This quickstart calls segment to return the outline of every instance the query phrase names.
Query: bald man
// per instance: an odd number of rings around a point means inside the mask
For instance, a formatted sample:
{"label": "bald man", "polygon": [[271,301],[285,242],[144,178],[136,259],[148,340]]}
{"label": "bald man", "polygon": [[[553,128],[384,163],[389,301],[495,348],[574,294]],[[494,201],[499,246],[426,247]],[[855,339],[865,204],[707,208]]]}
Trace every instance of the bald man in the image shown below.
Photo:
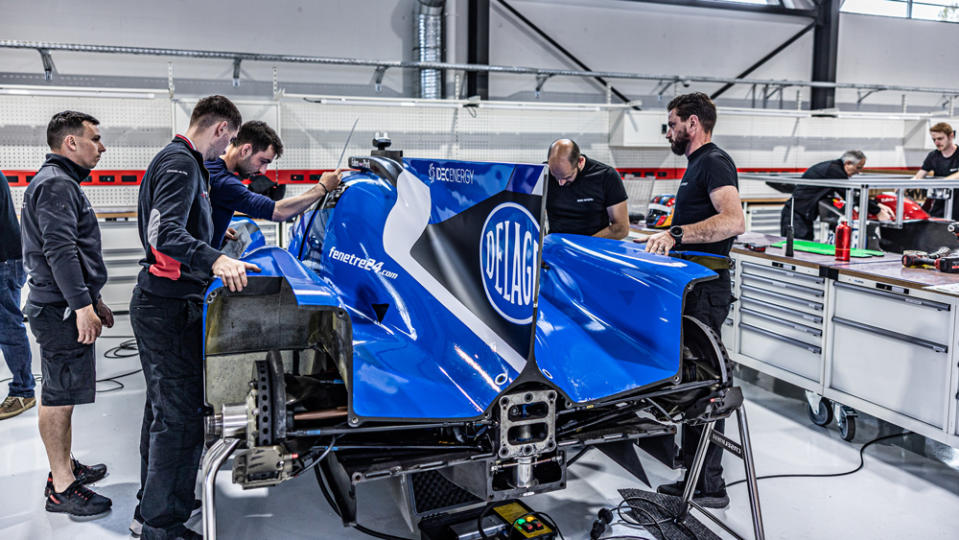
{"label": "bald man", "polygon": [[629,228],[626,191],[622,179],[617,171],[611,167],[583,155],[575,142],[569,139],[559,139],[550,146],[548,160],[549,171],[547,197],[547,210],[550,233],[568,233],[615,239],[622,239],[627,236]]}

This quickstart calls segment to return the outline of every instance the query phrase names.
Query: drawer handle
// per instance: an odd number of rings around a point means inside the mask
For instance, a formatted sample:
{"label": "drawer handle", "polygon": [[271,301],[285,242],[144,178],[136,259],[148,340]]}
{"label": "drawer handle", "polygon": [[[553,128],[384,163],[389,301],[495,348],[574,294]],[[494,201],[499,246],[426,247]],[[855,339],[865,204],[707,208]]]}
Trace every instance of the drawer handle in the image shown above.
{"label": "drawer handle", "polygon": [[806,350],[815,354],[820,354],[822,350],[821,347],[807,344],[801,341],[786,337],[756,326],[740,322],[740,328],[746,329],[766,336],[771,338]]}
{"label": "drawer handle", "polygon": [[750,304],[769,309],[782,313],[800,317],[801,318],[816,324],[821,324],[823,320],[822,317],[788,309],[787,307],[781,306],[760,300],[747,297],[742,297],[741,299],[742,305]]}
{"label": "drawer handle", "polygon": [[854,328],[867,332],[878,335],[891,338],[925,348],[928,348],[938,353],[948,353],[948,347],[934,342],[895,332],[879,328],[863,323],[834,316],[832,321],[836,324]]}
{"label": "drawer handle", "polygon": [[741,264],[745,267],[758,269],[759,270],[783,274],[793,278],[809,281],[819,284],[823,284],[825,282],[824,278],[803,274],[789,270],[782,269],[773,267],[769,267],[749,262],[742,262]]}
{"label": "drawer handle", "polygon": [[752,310],[747,308],[741,308],[740,312],[778,324],[789,327],[795,330],[818,337],[822,337],[822,331],[817,329],[812,328],[770,315]]}
{"label": "drawer handle", "polygon": [[753,287],[743,284],[740,289],[744,291],[765,295],[782,300],[800,304],[822,312],[823,306],[821,303],[805,300],[779,293]]}
{"label": "drawer handle", "polygon": [[808,294],[812,294],[818,297],[824,296],[824,292],[816,289],[811,289],[807,287],[781,282],[770,278],[766,278],[752,275],[742,275],[743,280],[752,280],[772,286],[788,290],[800,292]]}
{"label": "drawer handle", "polygon": [[868,294],[899,301],[909,304],[932,308],[942,311],[950,311],[951,307],[949,304],[925,299],[911,297],[885,291],[876,290],[844,283],[840,282],[835,282],[835,288]]}

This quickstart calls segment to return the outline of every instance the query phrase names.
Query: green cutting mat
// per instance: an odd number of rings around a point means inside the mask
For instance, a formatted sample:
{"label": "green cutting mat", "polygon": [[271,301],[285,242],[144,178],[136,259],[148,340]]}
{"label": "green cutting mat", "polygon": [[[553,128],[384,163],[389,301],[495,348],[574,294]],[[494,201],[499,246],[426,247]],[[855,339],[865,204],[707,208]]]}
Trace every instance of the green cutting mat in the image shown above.
{"label": "green cutting mat", "polygon": [[[794,250],[823,255],[835,255],[835,246],[830,244],[826,244],[803,240],[794,240]],[[881,251],[864,249],[859,249],[853,248],[850,253],[851,257],[861,257],[882,256],[885,254]],[[784,247],[786,243],[784,240],[770,245],[773,247]]]}

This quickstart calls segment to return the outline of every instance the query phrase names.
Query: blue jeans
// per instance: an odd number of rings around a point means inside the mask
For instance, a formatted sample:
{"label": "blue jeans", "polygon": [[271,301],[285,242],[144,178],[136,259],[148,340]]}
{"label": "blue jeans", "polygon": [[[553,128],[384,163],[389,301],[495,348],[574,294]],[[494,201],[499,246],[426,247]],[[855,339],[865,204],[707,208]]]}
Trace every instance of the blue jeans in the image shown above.
{"label": "blue jeans", "polygon": [[9,395],[20,397],[34,397],[35,380],[31,371],[32,361],[31,350],[23,322],[23,315],[20,309],[21,288],[27,279],[21,259],[0,261],[0,350],[13,377],[9,385]]}

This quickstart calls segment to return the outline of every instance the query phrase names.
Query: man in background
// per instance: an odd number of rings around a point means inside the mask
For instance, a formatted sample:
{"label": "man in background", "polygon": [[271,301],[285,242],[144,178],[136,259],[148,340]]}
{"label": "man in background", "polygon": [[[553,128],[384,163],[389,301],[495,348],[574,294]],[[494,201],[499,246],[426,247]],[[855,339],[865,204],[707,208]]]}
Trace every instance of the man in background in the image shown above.
{"label": "man in background", "polygon": [[[813,222],[819,214],[819,202],[823,200],[828,201],[834,198],[845,199],[847,188],[801,185],[796,185],[791,198],[783,207],[781,215],[781,235],[786,236],[788,226],[792,220],[794,239],[814,240]],[[822,162],[811,167],[803,173],[802,178],[811,179],[847,179],[862,172],[866,162],[866,155],[861,150],[848,150],[839,159]],[[874,200],[870,200],[868,212],[878,216],[879,221],[888,221],[894,217],[891,209]]]}
{"label": "man in background", "polygon": [[6,177],[0,171],[0,237],[3,241],[0,245],[0,351],[12,376],[7,397],[0,404],[0,420],[16,416],[35,406],[35,380],[32,374],[32,357],[21,310],[21,290],[26,278],[22,258],[22,246],[20,238],[20,229],[14,207],[11,193]]}
{"label": "man in background", "polygon": [[[929,152],[920,169],[913,178],[917,180],[932,176],[938,179],[943,179],[959,173],[959,153],[954,138],[955,134],[951,125],[945,122],[940,122],[930,127],[930,134],[936,149]],[[926,207],[929,214],[935,217],[944,217],[944,199],[930,199],[930,204]],[[953,204],[952,219],[959,219],[959,193],[953,190]]]}
{"label": "man in background", "polygon": [[549,168],[547,198],[547,213],[550,233],[567,233],[615,239],[625,239],[629,231],[627,196],[622,178],[615,169],[582,154],[578,145],[570,139],[558,139],[549,147],[547,164]]}

